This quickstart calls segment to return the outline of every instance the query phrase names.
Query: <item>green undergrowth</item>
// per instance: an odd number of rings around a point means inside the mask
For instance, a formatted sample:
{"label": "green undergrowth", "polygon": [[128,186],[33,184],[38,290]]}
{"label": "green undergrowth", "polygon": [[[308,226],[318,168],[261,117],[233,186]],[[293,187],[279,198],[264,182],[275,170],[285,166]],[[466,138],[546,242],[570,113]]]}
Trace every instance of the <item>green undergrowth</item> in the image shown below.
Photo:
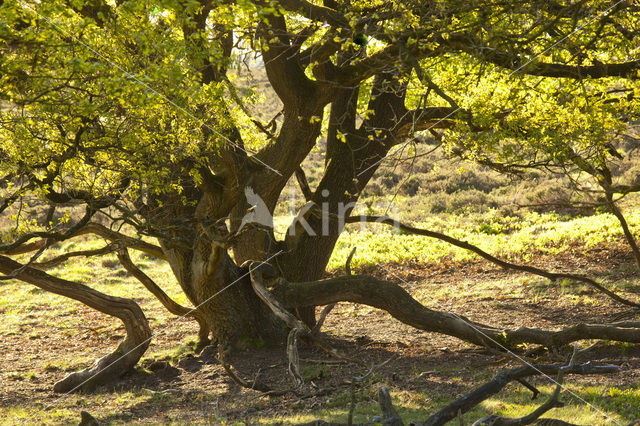
{"label": "green undergrowth", "polygon": [[[622,230],[616,218],[608,213],[595,214],[591,216],[570,218],[551,213],[541,214],[532,212],[522,217],[499,217],[488,214],[465,216],[434,217],[409,224],[415,227],[439,232],[475,245],[491,254],[507,259],[530,260],[533,256],[558,254],[568,250],[587,250],[597,245],[605,246],[622,238]],[[351,266],[361,267],[387,263],[415,262],[420,263],[435,263],[445,259],[456,260],[466,260],[477,259],[477,255],[434,238],[408,234],[382,224],[351,224],[341,236],[329,263],[329,270],[342,269],[351,250],[358,247]],[[627,219],[632,230],[637,231],[640,227],[640,210],[627,212]]]}
{"label": "green undergrowth", "polygon": [[[172,424],[291,424],[320,419],[346,422],[350,399],[349,388],[344,386],[321,398],[311,408],[304,399],[292,405],[283,397],[268,398],[255,394],[238,393],[225,386],[212,389],[177,389],[174,393],[142,388],[116,392],[66,396],[54,403],[45,398],[0,404],[0,424],[32,423],[49,424],[78,423],[80,410],[87,409],[104,424],[140,424],[150,422]],[[530,212],[521,216],[500,217],[495,211],[479,214],[400,218],[415,226],[441,232],[477,245],[490,253],[509,259],[526,260],[535,255],[552,255],[569,250],[585,251],[592,247],[620,243],[621,227],[612,215],[602,213],[581,217],[564,217],[557,214]],[[81,304],[16,281],[0,281],[0,338],[26,337],[25,344],[57,334],[62,338],[90,332],[106,340],[122,334],[119,321],[93,311]],[[557,299],[566,304],[596,305],[600,303],[590,288],[568,281],[554,283],[528,276],[459,279],[452,283],[426,285],[421,277],[410,292],[426,306],[435,306],[444,299],[458,306],[480,300],[496,305],[518,298],[533,301]],[[352,247],[359,248],[352,264],[355,269],[393,262],[423,263],[474,259],[473,255],[434,239],[397,232],[384,225],[368,225],[351,225],[339,240],[329,269],[341,270]],[[561,394],[566,406],[551,411],[548,416],[579,424],[629,423],[640,416],[640,386],[626,388],[568,377],[566,387],[572,391]],[[142,306],[154,332],[161,332],[166,325],[175,320],[145,289],[120,266],[114,254],[94,259],[76,258],[50,270],[51,274],[83,283],[110,295],[134,298]],[[393,400],[404,420],[421,420],[464,392],[442,394],[416,384],[397,388],[387,381],[374,379],[358,390],[354,422],[368,421],[380,414],[376,395],[379,386],[390,386]],[[98,357],[92,348],[67,347],[38,355],[29,371],[3,371],[0,380],[30,384],[46,374],[74,371],[89,366]],[[515,417],[529,414],[554,388],[541,380],[539,387],[544,394],[532,403],[528,390],[513,384],[464,416],[466,422],[491,414]],[[133,261],[179,303],[189,305],[165,261],[132,251]],[[191,323],[188,333],[160,345],[154,340],[143,361],[166,360],[174,364],[193,353],[196,325]],[[442,365],[439,381],[458,384],[467,392],[492,377],[480,368],[475,377],[462,379],[456,365]],[[44,258],[73,250],[86,250],[101,247],[104,242],[94,238],[84,237],[56,245]],[[611,284],[610,288],[617,291],[638,291],[638,281],[630,279]],[[330,373],[326,366],[304,368],[302,372],[307,381]],[[640,228],[640,210],[629,209],[625,212],[634,233]],[[361,307],[352,315],[366,317],[373,308]],[[633,345],[618,344],[620,356],[634,349]],[[278,217],[275,223],[281,230],[290,218]],[[229,415],[233,411],[251,413],[248,418]],[[38,386],[52,386],[49,381]]]}

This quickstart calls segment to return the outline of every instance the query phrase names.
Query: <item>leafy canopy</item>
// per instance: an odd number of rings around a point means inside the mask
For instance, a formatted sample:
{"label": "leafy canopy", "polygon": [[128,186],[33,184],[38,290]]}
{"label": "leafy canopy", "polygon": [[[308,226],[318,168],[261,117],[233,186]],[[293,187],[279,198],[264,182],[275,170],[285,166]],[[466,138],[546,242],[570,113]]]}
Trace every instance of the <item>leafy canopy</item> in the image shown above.
{"label": "leafy canopy", "polygon": [[[496,166],[575,166],[584,171],[607,166],[610,145],[639,114],[638,95],[638,6],[626,2],[470,1],[295,1],[118,1],[84,0],[33,2],[6,0],[0,6],[0,141],[2,209],[19,216],[28,197],[59,203],[78,201],[93,211],[115,205],[128,222],[139,212],[134,201],[159,193],[179,194],[203,182],[203,169],[221,174],[220,152],[232,144],[251,154],[278,143],[256,127],[255,112],[265,95],[241,86],[249,73],[265,67],[265,54],[284,46],[311,83],[330,88],[359,87],[358,117],[368,119],[373,76],[393,70],[406,87],[406,106],[416,114],[407,137],[422,138],[433,127],[446,128],[438,135],[451,152]],[[421,126],[419,110],[437,107],[450,108],[435,123]],[[25,226],[20,232],[42,231],[54,225],[17,220]],[[273,19],[284,19],[287,35],[274,32]],[[296,91],[301,87],[293,76],[284,84]],[[279,96],[286,100],[285,90],[274,86]],[[182,203],[194,202],[194,198],[184,194]]]}

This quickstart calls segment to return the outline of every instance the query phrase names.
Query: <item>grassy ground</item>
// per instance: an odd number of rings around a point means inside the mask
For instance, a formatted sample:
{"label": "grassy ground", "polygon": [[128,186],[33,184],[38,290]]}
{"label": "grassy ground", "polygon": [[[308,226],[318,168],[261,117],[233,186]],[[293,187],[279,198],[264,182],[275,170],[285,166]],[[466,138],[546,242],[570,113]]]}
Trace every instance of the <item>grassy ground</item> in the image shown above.
{"label": "grassy ground", "polygon": [[[522,217],[499,217],[490,213],[465,216],[444,216],[408,222],[413,226],[443,233],[476,245],[488,252],[506,259],[525,261],[531,260],[534,256],[559,254],[571,250],[588,250],[593,247],[607,245],[622,238],[622,231],[616,218],[606,212],[584,217],[562,217],[554,213],[542,213],[530,212]],[[445,260],[470,260],[478,258],[474,254],[435,239],[403,233],[386,225],[364,223],[348,225],[348,231],[341,235],[329,264],[330,269],[342,269],[352,248],[358,247],[352,265],[364,267],[391,262],[435,263]],[[640,227],[640,210],[633,210],[626,214],[631,227]],[[275,223],[287,224],[288,216]],[[284,232],[285,227],[281,226],[279,231]]]}
{"label": "grassy ground", "polygon": [[[3,359],[0,377],[0,424],[60,423],[77,423],[80,410],[87,410],[106,424],[131,423],[166,423],[285,424],[317,419],[345,421],[351,400],[349,378],[366,373],[364,368],[331,358],[316,348],[303,346],[300,354],[306,383],[301,394],[269,397],[236,386],[216,363],[211,353],[193,354],[196,324],[171,317],[147,292],[121,268],[113,255],[97,259],[74,259],[50,272],[88,284],[109,294],[135,298],[141,304],[156,335],[138,371],[116,383],[115,388],[102,389],[94,394],[56,396],[51,391],[52,383],[69,372],[88,366],[98,357],[112,350],[124,333],[120,323],[78,304],[15,281],[0,282],[0,331]],[[351,246],[358,246],[355,269],[399,282],[427,307],[466,315],[472,319],[494,325],[556,327],[579,321],[609,321],[622,309],[588,288],[568,282],[552,284],[534,277],[505,272],[433,240],[395,233],[385,229],[364,232],[352,230],[342,237],[330,265],[340,269]],[[365,306],[340,304],[327,320],[325,331],[332,345],[371,364],[395,357],[356,389],[355,421],[367,421],[379,414],[375,396],[379,386],[390,386],[392,398],[404,420],[427,418],[429,413],[491,378],[501,368],[517,366],[511,358],[503,358],[448,337],[420,332],[397,322],[384,313]],[[417,224],[477,243],[490,252],[554,269],[590,273],[627,297],[636,297],[640,284],[629,252],[620,241],[617,223],[608,215],[561,219],[558,215],[529,213],[520,220],[493,219],[485,213],[471,219],[464,217],[446,221],[438,218]],[[567,405],[550,413],[554,417],[581,424],[627,423],[640,417],[640,350],[637,345],[608,344],[589,352],[588,359],[621,366],[622,373],[605,377],[569,377],[562,399]],[[233,365],[247,378],[259,376],[270,383],[287,384],[282,348],[262,348],[235,356]],[[529,391],[519,385],[511,385],[464,417],[469,421],[491,413],[512,416],[526,415],[542,399],[532,402]],[[165,263],[139,254],[133,260],[179,302],[187,303]],[[61,244],[56,251],[99,247],[101,242],[90,238]],[[546,395],[554,389],[548,380],[540,378],[533,380]],[[640,218],[632,211],[629,219],[636,230]],[[557,362],[556,355],[546,355],[539,362]]]}

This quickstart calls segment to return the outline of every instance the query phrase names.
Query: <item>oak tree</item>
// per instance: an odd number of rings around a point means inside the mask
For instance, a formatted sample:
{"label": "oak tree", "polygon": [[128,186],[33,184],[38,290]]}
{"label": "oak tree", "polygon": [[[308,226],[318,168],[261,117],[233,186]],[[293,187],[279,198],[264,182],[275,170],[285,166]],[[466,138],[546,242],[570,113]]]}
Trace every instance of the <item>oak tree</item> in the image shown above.
{"label": "oak tree", "polygon": [[[4,275],[71,298],[123,321],[128,335],[116,351],[86,370],[71,375],[55,385],[62,392],[103,382],[134,366],[147,347],[152,333],[142,310],[132,299],[116,298],[45,272],[46,265],[75,256],[117,252],[123,265],[174,314],[191,316],[198,322],[203,345],[212,338],[220,347],[220,359],[246,339],[280,345],[293,333],[314,340],[315,306],[352,302],[373,306],[414,327],[502,350],[526,343],[555,348],[580,339],[607,339],[640,343],[639,323],[579,324],[557,331],[529,328],[509,329],[426,308],[395,283],[358,274],[322,279],[333,249],[362,191],[393,148],[435,137],[447,151],[508,173],[540,167],[581,173],[592,180],[615,212],[617,197],[640,189],[616,180],[610,166],[617,153],[612,147],[638,115],[640,7],[633,2],[480,0],[476,1],[279,0],[71,0],[25,1],[5,0],[0,3],[0,212],[14,224],[2,230],[0,270]],[[308,202],[283,239],[276,237],[268,224],[242,220],[258,208],[246,200],[250,192],[273,214],[287,182],[296,177]],[[194,310],[176,303],[130,260],[129,250],[138,250],[167,261]],[[102,249],[45,260],[52,244],[93,233],[109,242]],[[266,71],[271,105],[281,105],[267,120],[256,114],[257,93],[246,88],[247,74]],[[315,188],[308,184],[301,163],[319,143],[326,143],[324,174]],[[436,238],[448,238],[382,218],[366,218]],[[20,264],[15,258],[26,253],[32,255]]]}

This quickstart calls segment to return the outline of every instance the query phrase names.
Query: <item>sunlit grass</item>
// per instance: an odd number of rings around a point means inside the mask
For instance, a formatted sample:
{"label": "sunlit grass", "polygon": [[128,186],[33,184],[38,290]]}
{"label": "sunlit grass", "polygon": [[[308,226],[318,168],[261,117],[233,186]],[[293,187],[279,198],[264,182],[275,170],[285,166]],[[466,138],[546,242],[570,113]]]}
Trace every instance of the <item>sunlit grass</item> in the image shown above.
{"label": "sunlit grass", "polygon": [[[571,384],[569,376],[560,397],[565,406],[553,409],[543,416],[562,420],[576,424],[626,424],[640,417],[640,388],[621,389],[616,387]],[[552,385],[536,385],[541,392],[535,401],[531,401],[531,393],[521,385],[510,384],[500,393],[477,406],[462,416],[467,423],[492,414],[508,417],[521,417],[529,414],[548,399],[555,389]],[[348,391],[344,390],[331,397],[321,410],[305,410],[302,406],[300,412],[285,415],[254,417],[250,423],[271,424],[278,422],[286,424],[302,423],[320,419],[330,422],[346,422],[349,410],[350,396]],[[455,399],[448,395],[436,395],[423,391],[396,390],[391,392],[392,400],[399,414],[406,424],[413,420],[422,421]],[[371,385],[363,391],[359,391],[356,396],[356,408],[354,412],[354,423],[371,422],[373,418],[380,415],[380,409],[376,401],[377,387]]]}
{"label": "sunlit grass", "polygon": [[[48,423],[77,423],[79,419],[79,410],[86,409],[106,424],[119,424],[125,419],[127,411],[139,407],[152,407],[160,413],[166,412],[166,420],[203,424],[212,421],[223,424],[289,424],[307,422],[318,419],[327,421],[346,422],[351,398],[348,386],[328,395],[320,408],[308,409],[303,400],[287,414],[276,414],[256,415],[242,421],[229,420],[209,412],[209,419],[201,413],[184,412],[182,416],[171,408],[177,406],[224,399],[227,408],[249,404],[257,409],[270,404],[265,397],[238,399],[222,393],[208,392],[194,394],[170,393],[141,388],[120,392],[77,395],[66,395],[53,406],[37,406],[27,402],[20,406],[0,407],[0,417],[8,424],[24,421]],[[610,424],[614,422],[626,424],[640,417],[640,387],[627,388],[571,383],[571,376],[567,376],[565,388],[560,397],[565,406],[551,410],[544,416],[579,424]],[[509,384],[502,392],[487,400],[463,416],[466,423],[493,414],[509,417],[520,417],[530,413],[548,398],[554,389],[554,385],[534,382],[541,393],[535,401],[531,401],[531,393],[521,385]],[[391,388],[392,400],[398,412],[406,424],[411,420],[424,421],[427,417],[454,400],[458,396],[447,394],[436,394],[423,390],[401,390]],[[377,389],[384,383],[366,383],[356,391],[355,423],[368,422],[380,414],[377,398]],[[468,391],[486,380],[484,373],[474,381],[475,385],[469,384]],[[126,423],[138,424],[145,423],[129,416]]]}
{"label": "sunlit grass", "polygon": [[[544,214],[530,213],[523,218],[492,218],[485,215],[474,217],[449,217],[445,220],[438,217],[412,224],[413,226],[443,233],[475,245],[492,254],[507,258],[519,258],[527,260],[534,254],[556,254],[578,246],[585,250],[599,244],[605,244],[622,238],[622,230],[616,218],[606,213],[586,217],[570,218],[563,218],[555,214]],[[385,225],[371,224],[353,224],[341,235],[329,263],[329,269],[342,269],[349,253],[353,247],[357,247],[357,252],[352,262],[353,267],[368,266],[389,262],[437,262],[447,258],[454,260],[467,260],[477,258],[474,254],[436,239],[402,233]],[[636,230],[640,227],[640,211],[630,211],[627,216],[630,226]],[[494,221],[494,226],[500,233],[485,233],[482,224]]]}

